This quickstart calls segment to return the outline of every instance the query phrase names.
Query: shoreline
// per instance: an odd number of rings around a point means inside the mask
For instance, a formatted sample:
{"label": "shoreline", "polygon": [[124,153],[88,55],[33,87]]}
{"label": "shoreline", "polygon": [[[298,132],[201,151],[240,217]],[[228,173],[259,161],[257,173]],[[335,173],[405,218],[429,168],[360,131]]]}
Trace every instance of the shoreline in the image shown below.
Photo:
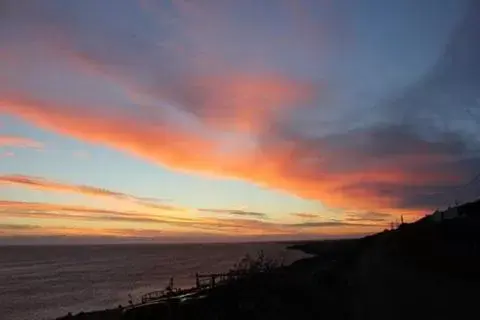
{"label": "shoreline", "polygon": [[[86,320],[103,319],[120,319],[124,312],[130,310],[131,306],[128,305],[124,306],[119,305],[119,306],[110,308],[106,307],[101,309],[85,310],[79,311],[75,313],[70,312],[66,315],[51,318],[48,320],[84,319]],[[253,242],[242,242],[239,244],[270,244],[281,245],[285,250],[292,251],[296,251],[307,256],[300,257],[286,265],[278,265],[277,268],[288,268],[301,261],[313,258],[315,255],[306,251],[302,246],[307,243],[312,242],[310,239],[305,241],[269,241],[261,242],[257,241]],[[160,304],[165,304],[166,301],[153,301],[145,303],[137,303],[133,305],[137,308],[144,307]],[[129,244],[115,244],[119,246],[132,245],[132,246],[139,245],[153,246],[162,245],[171,246],[172,244],[133,243]],[[225,243],[208,243],[205,245],[225,245],[238,244],[236,243]],[[185,244],[181,243],[173,244],[174,245],[193,245],[191,246],[203,245],[200,243],[191,243]],[[100,244],[98,245],[92,245],[96,247],[113,246],[110,244]],[[210,294],[208,292],[201,292],[201,296]],[[74,246],[85,246],[82,244],[77,244]],[[180,289],[193,289],[191,288],[183,287]],[[138,297],[134,300],[141,300],[141,297]],[[248,253],[245,257],[249,257]],[[90,247],[91,245],[84,245]]]}
{"label": "shoreline", "polygon": [[[102,319],[109,320],[132,319],[149,319],[154,314],[158,316],[163,315],[167,318],[173,308],[182,312],[191,308],[203,310],[226,300],[230,303],[239,303],[237,294],[233,295],[230,293],[239,291],[244,292],[249,296],[266,281],[274,281],[274,286],[292,285],[309,283],[314,279],[326,274],[338,274],[333,277],[341,277],[345,269],[340,266],[351,259],[347,258],[357,249],[357,245],[361,239],[338,239],[334,240],[302,241],[282,242],[286,250],[298,251],[307,256],[294,261],[287,265],[278,265],[267,272],[255,272],[243,279],[239,279],[222,284],[215,288],[198,292],[198,295],[184,301],[175,298],[122,307],[103,309],[57,317],[55,320],[93,320]],[[233,298],[224,298],[230,296]]]}

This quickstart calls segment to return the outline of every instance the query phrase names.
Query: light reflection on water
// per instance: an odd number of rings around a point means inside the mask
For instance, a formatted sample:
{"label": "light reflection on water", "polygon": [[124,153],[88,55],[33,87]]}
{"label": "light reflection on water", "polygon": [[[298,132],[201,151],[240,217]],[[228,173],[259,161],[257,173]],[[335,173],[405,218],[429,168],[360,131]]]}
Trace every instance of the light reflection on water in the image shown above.
{"label": "light reflection on water", "polygon": [[117,306],[128,302],[128,293],[137,299],[146,292],[163,289],[171,276],[175,277],[175,286],[184,288],[194,286],[194,273],[221,272],[227,271],[247,253],[253,256],[262,249],[266,256],[282,260],[287,264],[305,256],[300,252],[286,249],[285,244],[257,243],[255,244],[154,245],[74,246],[0,247],[0,308],[5,318],[10,320],[37,319],[48,319],[66,314]]}

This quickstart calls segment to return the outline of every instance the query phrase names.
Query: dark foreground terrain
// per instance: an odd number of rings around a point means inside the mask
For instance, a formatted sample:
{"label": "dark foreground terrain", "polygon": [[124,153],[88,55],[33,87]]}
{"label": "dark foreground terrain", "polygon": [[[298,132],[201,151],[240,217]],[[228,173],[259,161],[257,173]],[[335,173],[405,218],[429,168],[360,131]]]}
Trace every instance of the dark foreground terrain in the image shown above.
{"label": "dark foreground terrain", "polygon": [[306,319],[477,319],[480,315],[478,304],[480,282],[480,201],[459,207],[463,215],[458,218],[436,222],[430,216],[411,224],[404,224],[395,229],[360,239],[311,242],[293,245],[292,249],[302,250],[315,256],[295,262],[288,267],[263,268],[263,263],[250,265],[248,274],[243,278],[212,289],[207,296],[182,302],[174,301],[144,306],[130,310],[120,309],[75,315],[63,319],[86,320],[105,319]]}

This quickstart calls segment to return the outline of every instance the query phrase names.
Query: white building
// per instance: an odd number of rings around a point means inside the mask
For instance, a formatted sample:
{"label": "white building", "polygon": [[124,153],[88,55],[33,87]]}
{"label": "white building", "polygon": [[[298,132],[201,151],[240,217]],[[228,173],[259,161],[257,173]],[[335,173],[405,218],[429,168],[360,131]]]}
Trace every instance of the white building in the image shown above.
{"label": "white building", "polygon": [[443,211],[435,211],[432,215],[433,220],[437,222],[439,222],[445,220],[456,218],[460,216],[460,215],[459,211],[457,207],[452,207],[454,208],[448,208],[447,210]]}

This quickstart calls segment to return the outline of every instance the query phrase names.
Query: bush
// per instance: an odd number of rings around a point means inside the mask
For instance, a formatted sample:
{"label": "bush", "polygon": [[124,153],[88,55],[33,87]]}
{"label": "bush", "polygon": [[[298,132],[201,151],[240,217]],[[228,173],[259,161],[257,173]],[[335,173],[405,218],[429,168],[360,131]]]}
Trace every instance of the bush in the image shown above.
{"label": "bush", "polygon": [[230,272],[238,274],[245,274],[245,275],[261,273],[270,272],[276,269],[282,265],[279,261],[271,258],[267,258],[262,250],[257,253],[257,256],[254,258],[248,254],[240,260],[240,262],[234,265],[233,269],[230,270]]}

